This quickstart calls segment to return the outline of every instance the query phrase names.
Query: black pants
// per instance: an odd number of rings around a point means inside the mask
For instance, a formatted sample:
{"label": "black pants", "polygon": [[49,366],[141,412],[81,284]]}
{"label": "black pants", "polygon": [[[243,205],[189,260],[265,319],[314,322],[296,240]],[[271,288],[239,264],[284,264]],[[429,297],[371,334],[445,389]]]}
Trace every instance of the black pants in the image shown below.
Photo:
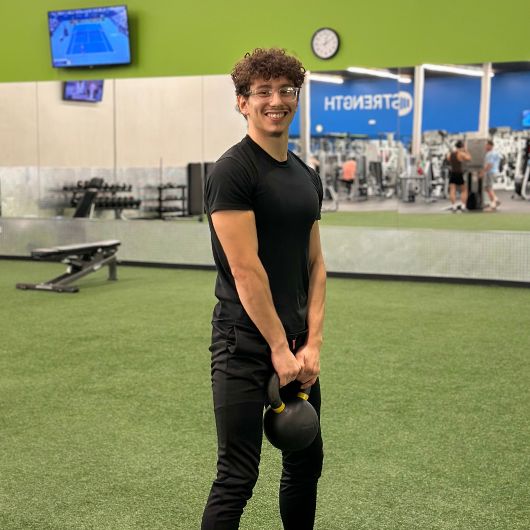
{"label": "black pants", "polygon": [[[242,513],[257,480],[263,434],[262,429],[263,408],[267,404],[266,385],[273,370],[269,347],[261,336],[244,328],[214,325],[212,336],[212,384],[218,443],[217,477],[213,483],[203,516],[201,530],[237,530]],[[301,451],[282,452],[283,466],[279,496],[280,513],[285,530],[312,530],[314,523],[318,481],[322,468],[323,456],[321,430],[310,447]],[[318,381],[311,389],[309,400],[320,416],[320,386]],[[297,394],[300,383],[295,381],[280,390],[284,399],[291,393]],[[306,338],[305,334],[289,338],[293,353],[305,342]]]}

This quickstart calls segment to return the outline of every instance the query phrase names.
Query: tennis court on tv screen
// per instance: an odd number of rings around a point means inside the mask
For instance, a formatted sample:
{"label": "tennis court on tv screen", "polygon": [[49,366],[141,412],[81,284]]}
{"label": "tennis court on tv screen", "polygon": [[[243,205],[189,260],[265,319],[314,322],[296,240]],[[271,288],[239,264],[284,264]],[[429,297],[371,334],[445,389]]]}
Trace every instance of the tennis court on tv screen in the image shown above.
{"label": "tennis court on tv screen", "polygon": [[127,17],[126,11],[122,8],[107,8],[109,9],[77,10],[50,13],[49,19],[53,62],[53,67],[88,66],[107,64],[122,64],[130,62],[130,56]]}

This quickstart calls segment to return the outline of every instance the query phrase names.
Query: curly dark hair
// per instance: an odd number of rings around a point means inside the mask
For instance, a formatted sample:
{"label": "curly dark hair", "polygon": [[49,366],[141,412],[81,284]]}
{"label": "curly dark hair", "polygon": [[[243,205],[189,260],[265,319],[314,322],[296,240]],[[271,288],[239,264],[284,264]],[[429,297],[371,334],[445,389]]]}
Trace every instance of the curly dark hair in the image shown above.
{"label": "curly dark hair", "polygon": [[306,70],[298,59],[286,53],[286,50],[278,48],[263,49],[257,48],[251,53],[246,53],[244,57],[234,67],[232,71],[231,76],[235,86],[237,95],[247,95],[251,84],[256,79],[261,78],[268,80],[281,77],[285,77],[291,81],[295,87],[301,87],[303,83]]}

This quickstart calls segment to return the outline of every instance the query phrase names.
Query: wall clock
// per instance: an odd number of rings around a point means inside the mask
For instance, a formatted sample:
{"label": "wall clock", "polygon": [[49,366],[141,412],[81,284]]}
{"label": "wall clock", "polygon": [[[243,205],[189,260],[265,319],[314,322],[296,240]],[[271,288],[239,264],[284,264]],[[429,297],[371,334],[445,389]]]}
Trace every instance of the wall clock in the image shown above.
{"label": "wall clock", "polygon": [[330,59],[336,55],[340,46],[340,41],[338,33],[330,28],[327,27],[316,30],[311,39],[311,47],[314,54],[321,59]]}

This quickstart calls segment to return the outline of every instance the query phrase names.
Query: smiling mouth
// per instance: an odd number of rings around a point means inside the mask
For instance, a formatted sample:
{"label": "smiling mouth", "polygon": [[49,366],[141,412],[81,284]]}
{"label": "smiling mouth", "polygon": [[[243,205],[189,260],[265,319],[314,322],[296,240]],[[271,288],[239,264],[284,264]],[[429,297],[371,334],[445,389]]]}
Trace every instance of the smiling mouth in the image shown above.
{"label": "smiling mouth", "polygon": [[265,113],[266,116],[274,120],[278,120],[283,118],[288,115],[286,111],[277,111],[271,112],[273,111],[269,111]]}

